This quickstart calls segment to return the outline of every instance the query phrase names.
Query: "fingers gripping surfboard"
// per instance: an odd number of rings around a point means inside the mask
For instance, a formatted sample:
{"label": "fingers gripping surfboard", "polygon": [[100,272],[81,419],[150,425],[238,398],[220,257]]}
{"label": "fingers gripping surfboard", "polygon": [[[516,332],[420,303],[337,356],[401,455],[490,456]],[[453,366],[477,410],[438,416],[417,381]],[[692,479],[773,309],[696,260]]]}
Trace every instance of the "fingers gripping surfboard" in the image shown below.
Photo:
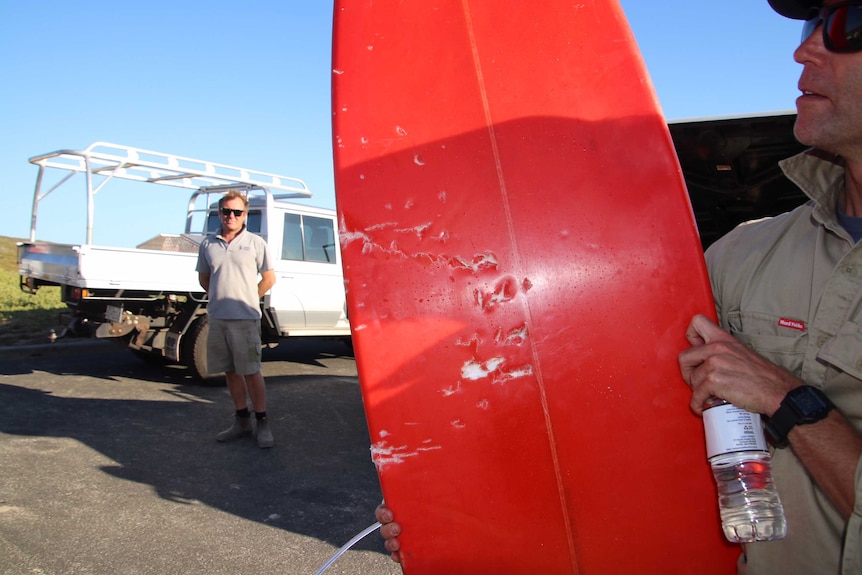
{"label": "fingers gripping surfboard", "polygon": [[699,419],[691,414],[676,360],[690,316],[714,309],[696,229],[672,143],[643,64],[620,7],[613,1],[500,3],[487,0],[339,0],[334,5],[333,128],[337,202],[348,305],[373,455],[386,501],[402,525],[403,570],[410,575],[470,573],[731,573],[738,550],[724,542]]}

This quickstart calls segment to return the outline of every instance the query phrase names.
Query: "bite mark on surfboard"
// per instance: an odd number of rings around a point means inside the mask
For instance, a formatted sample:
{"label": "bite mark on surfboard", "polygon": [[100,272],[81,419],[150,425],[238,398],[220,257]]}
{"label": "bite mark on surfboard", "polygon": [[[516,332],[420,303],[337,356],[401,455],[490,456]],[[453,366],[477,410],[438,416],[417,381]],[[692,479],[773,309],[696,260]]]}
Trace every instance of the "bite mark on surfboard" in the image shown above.
{"label": "bite mark on surfboard", "polygon": [[[490,270],[496,270],[498,266],[498,260],[496,255],[490,251],[475,254],[470,258],[460,255],[451,255],[443,253],[436,254],[429,252],[416,252],[411,254],[401,250],[397,242],[390,241],[388,247],[374,238],[374,232],[390,229],[396,233],[414,235],[421,240],[426,239],[426,232],[432,227],[432,223],[428,222],[411,227],[400,227],[394,222],[386,222],[374,224],[363,230],[348,230],[342,217],[339,228],[339,236],[342,246],[347,246],[355,242],[362,242],[361,253],[366,255],[378,250],[383,253],[407,259],[422,260],[427,260],[433,263],[443,263],[457,270],[462,270],[476,274]],[[449,238],[449,232],[444,230],[435,235],[427,236],[444,244]],[[522,285],[527,285],[530,281],[525,279]]]}

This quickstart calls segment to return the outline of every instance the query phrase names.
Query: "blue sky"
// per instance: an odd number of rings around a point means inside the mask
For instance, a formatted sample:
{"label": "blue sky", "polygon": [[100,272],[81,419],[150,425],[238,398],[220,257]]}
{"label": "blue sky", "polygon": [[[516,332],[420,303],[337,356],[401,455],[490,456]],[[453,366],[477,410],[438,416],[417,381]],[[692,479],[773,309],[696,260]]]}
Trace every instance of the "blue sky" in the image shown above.
{"label": "blue sky", "polygon": [[[332,173],[330,96],[332,3],[322,0],[258,0],[251,2],[216,0],[150,0],[146,2],[0,0],[0,169],[5,220],[0,235],[27,238],[36,170],[27,160],[32,156],[63,148],[83,148],[95,141],[106,141],[291,176],[304,180],[315,194],[309,204],[331,208],[335,205]],[[709,3],[698,0],[621,0],[668,119],[792,110],[797,93],[796,84],[801,68],[791,59],[802,25],[775,15],[765,0],[731,0]],[[130,188],[119,194],[109,187],[96,201],[95,244],[131,247],[159,233],[179,233],[183,230],[187,192],[150,185]],[[76,243],[84,241],[84,186],[80,184],[46,201],[40,209],[38,239]]]}

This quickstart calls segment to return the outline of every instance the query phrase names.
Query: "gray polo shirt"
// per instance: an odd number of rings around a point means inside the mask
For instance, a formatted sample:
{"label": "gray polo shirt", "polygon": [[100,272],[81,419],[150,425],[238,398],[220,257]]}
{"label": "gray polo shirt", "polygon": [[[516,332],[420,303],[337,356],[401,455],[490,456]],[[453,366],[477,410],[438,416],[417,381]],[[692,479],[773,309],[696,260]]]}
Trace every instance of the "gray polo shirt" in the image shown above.
{"label": "gray polo shirt", "polygon": [[224,320],[241,319],[260,319],[261,315],[258,292],[259,273],[273,269],[272,260],[266,242],[260,237],[244,229],[229,243],[220,235],[206,237],[200,247],[196,271],[210,275],[208,314],[212,318]]}

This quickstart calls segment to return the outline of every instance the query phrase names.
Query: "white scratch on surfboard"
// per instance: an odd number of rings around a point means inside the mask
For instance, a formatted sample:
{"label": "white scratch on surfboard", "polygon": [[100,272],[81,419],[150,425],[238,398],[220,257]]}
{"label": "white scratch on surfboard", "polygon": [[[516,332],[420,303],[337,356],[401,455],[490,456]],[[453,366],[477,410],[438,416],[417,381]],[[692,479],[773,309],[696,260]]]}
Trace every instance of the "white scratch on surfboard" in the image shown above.
{"label": "white scratch on surfboard", "polygon": [[432,222],[427,222],[411,228],[402,228],[394,230],[395,232],[405,234],[415,234],[419,239],[423,239],[424,234],[426,230],[432,226]]}
{"label": "white scratch on surfboard", "polygon": [[400,126],[396,126],[396,133],[397,133],[402,136],[406,136],[408,134],[407,130]]}
{"label": "white scratch on surfboard", "polygon": [[483,253],[474,255],[472,260],[468,262],[461,256],[454,256],[449,259],[450,264],[457,269],[463,269],[476,273],[497,268],[498,262],[496,255],[489,251]]}
{"label": "white scratch on surfboard", "polygon": [[375,231],[383,229],[392,228],[398,226],[398,222],[380,222],[365,228],[365,232],[371,231]]}
{"label": "white scratch on surfboard", "polygon": [[488,400],[487,399],[483,399],[476,403],[476,407],[480,409],[487,410],[489,409],[490,404]]}
{"label": "white scratch on surfboard", "polygon": [[341,245],[345,246],[356,241],[362,241],[362,254],[369,254],[373,249],[375,244],[368,235],[361,232],[340,231],[339,234]]}
{"label": "white scratch on surfboard", "polygon": [[447,197],[447,193],[445,190],[441,190],[438,194],[438,198],[444,205],[446,202]]}
{"label": "white scratch on surfboard", "polygon": [[[399,464],[403,463],[409,458],[418,456],[423,452],[442,449],[441,445],[429,445],[426,447],[420,447],[412,451],[408,451],[406,445],[396,447],[388,445],[386,441],[376,442],[371,447],[372,460],[379,471],[388,464]],[[430,439],[422,443],[430,444]]]}
{"label": "white scratch on surfboard", "polygon": [[462,380],[476,381],[482,379],[491,379],[491,383],[497,385],[502,385],[516,379],[532,376],[534,372],[532,365],[528,364],[507,370],[501,369],[505,362],[505,358],[499,357],[495,357],[483,362],[475,358],[464,363],[461,369],[461,376]]}
{"label": "white scratch on surfboard", "polygon": [[495,342],[499,345],[520,345],[526,341],[528,332],[526,323],[505,333],[504,333],[502,328],[499,328],[495,336]]}
{"label": "white scratch on surfboard", "polygon": [[[463,270],[473,274],[477,274],[498,269],[498,259],[492,251],[474,254],[470,260],[464,256],[441,253],[433,253],[425,251],[410,253],[403,251],[396,240],[390,240],[389,245],[385,246],[374,239],[373,232],[390,229],[395,233],[415,235],[419,240],[431,239],[446,244],[450,238],[449,230],[443,230],[436,234],[427,233],[433,226],[433,222],[427,222],[411,227],[399,227],[397,222],[380,222],[367,227],[364,231],[348,230],[343,215],[339,225],[339,237],[343,248],[354,242],[362,241],[362,254],[369,254],[376,249],[386,253],[407,259],[426,260],[432,263],[445,264],[457,270]],[[493,307],[500,303],[514,298],[517,291],[515,279],[508,276],[496,284],[495,291],[487,295],[477,290],[474,292],[481,306],[488,308]],[[414,202],[409,199],[405,204],[406,209],[413,208]],[[525,280],[522,285],[527,286],[529,282]],[[387,204],[386,208],[391,210],[391,205]]]}
{"label": "white scratch on surfboard", "polygon": [[344,71],[339,69],[333,69],[333,73],[337,75],[343,75],[344,73]]}
{"label": "white scratch on surfboard", "polygon": [[477,305],[485,311],[490,311],[498,305],[513,300],[517,294],[517,289],[515,280],[511,277],[506,277],[499,281],[492,292],[490,292],[479,289],[474,290],[474,295]]}
{"label": "white scratch on surfboard", "polygon": [[414,163],[419,166],[423,166],[425,165],[425,161],[424,160],[420,154],[415,154],[414,157]]}
{"label": "white scratch on surfboard", "polygon": [[493,372],[497,371],[499,367],[505,363],[505,358],[499,357],[495,357],[483,362],[481,362],[475,358],[465,362],[461,369],[461,378],[474,381],[481,379],[488,378]]}
{"label": "white scratch on surfboard", "polygon": [[467,426],[459,419],[457,419],[451,422],[451,426],[457,429],[463,429]]}
{"label": "white scratch on surfboard", "polygon": [[494,376],[492,383],[497,384],[505,384],[512,380],[532,376],[533,374],[533,367],[530,365],[526,365],[509,371],[502,371]]}
{"label": "white scratch on surfboard", "polygon": [[460,337],[456,340],[455,345],[463,347],[473,347],[475,344],[476,348],[482,342],[478,334],[474,334],[469,340],[464,340]]}
{"label": "white scratch on surfboard", "polygon": [[456,386],[452,386],[440,390],[444,397],[448,397],[460,392],[461,392],[461,386],[459,381]]}
{"label": "white scratch on surfboard", "polygon": [[440,241],[442,243],[446,243],[450,238],[450,233],[448,230],[444,230],[435,236],[433,236],[433,239]]}

